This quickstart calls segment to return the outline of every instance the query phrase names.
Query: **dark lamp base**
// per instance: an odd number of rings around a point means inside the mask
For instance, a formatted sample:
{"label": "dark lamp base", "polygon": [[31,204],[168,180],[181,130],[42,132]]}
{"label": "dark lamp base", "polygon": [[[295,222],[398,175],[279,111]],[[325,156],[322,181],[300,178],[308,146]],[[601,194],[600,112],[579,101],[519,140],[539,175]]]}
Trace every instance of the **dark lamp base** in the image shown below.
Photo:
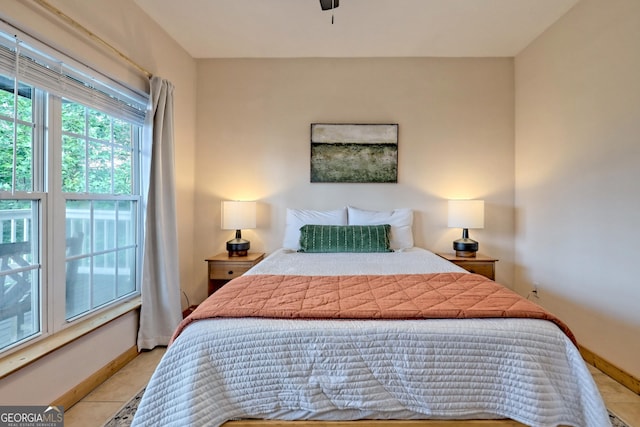
{"label": "dark lamp base", "polygon": [[478,242],[468,238],[463,238],[453,241],[453,248],[456,252],[456,256],[461,257],[475,257],[479,247]]}
{"label": "dark lamp base", "polygon": [[237,238],[227,241],[226,248],[230,257],[236,256],[248,256],[248,251],[250,247],[250,242],[246,240]]}

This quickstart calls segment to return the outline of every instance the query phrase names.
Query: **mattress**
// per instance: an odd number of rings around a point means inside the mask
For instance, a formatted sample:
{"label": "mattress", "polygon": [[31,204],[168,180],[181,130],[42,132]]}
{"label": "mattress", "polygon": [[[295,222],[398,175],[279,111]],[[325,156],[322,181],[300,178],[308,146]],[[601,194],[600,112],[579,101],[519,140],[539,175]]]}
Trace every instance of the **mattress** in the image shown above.
{"label": "mattress", "polygon": [[[609,426],[608,415],[594,381],[574,344],[554,323],[537,319],[324,320],[237,318],[217,318],[197,321],[189,325],[169,348],[152,376],[134,419],[133,426],[169,425],[218,426],[228,420],[246,418],[294,420],[415,419],[469,419],[510,418],[531,426]],[[388,274],[460,272],[458,267],[425,250],[414,249],[385,254],[304,254],[280,250],[265,259],[246,274],[295,274],[299,275]]]}

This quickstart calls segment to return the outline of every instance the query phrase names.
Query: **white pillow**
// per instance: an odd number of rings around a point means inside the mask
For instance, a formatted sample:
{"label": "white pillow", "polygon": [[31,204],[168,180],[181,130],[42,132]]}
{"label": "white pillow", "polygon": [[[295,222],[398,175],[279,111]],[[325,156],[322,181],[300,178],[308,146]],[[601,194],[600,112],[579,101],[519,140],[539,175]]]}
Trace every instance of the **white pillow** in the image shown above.
{"label": "white pillow", "polygon": [[414,246],[412,231],[413,214],[411,209],[407,208],[397,209],[390,211],[372,211],[359,209],[348,205],[348,225],[372,225],[391,224],[390,246],[393,250],[400,250],[410,248]]}
{"label": "white pillow", "polygon": [[300,228],[305,225],[347,225],[347,207],[334,210],[323,211],[304,209],[293,209],[287,208],[286,215],[286,219],[283,243],[283,248],[297,251],[301,247],[299,246],[300,234]]}

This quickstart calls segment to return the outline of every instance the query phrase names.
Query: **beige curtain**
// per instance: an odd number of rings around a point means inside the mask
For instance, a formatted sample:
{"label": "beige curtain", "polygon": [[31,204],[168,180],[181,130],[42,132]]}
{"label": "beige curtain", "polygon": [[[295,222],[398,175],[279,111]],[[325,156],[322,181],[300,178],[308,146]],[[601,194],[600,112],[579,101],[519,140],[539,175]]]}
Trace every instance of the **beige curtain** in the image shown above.
{"label": "beige curtain", "polygon": [[142,304],[137,343],[138,349],[151,349],[159,345],[167,345],[173,332],[181,320],[181,315],[176,208],[175,197],[174,162],[173,91],[173,84],[155,76],[150,79],[150,94],[151,110],[148,115],[143,142],[143,181],[147,196],[142,281]]}

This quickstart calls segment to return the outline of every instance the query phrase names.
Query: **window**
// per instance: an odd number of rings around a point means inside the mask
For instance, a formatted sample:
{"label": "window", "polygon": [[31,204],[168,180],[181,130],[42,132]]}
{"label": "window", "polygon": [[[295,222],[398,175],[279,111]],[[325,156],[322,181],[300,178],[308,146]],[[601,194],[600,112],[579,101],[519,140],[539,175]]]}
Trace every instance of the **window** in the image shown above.
{"label": "window", "polygon": [[136,242],[138,210],[138,198],[135,183],[139,180],[134,176],[140,129],[127,122],[69,100],[62,99],[62,190],[65,194],[66,204],[66,234],[67,248],[66,271],[66,318],[69,319],[136,291]]}
{"label": "window", "polygon": [[41,332],[40,287],[41,267],[40,234],[40,223],[43,194],[37,191],[41,189],[39,183],[34,178],[34,163],[41,163],[34,138],[34,130],[40,117],[36,117],[36,109],[34,105],[35,89],[19,82],[0,73],[0,192],[4,195],[0,200],[0,227],[1,231],[0,248],[0,349],[29,338]]}
{"label": "window", "polygon": [[147,95],[137,93],[85,68],[25,35],[16,38],[0,32],[0,353],[32,339],[53,334],[96,310],[140,293],[141,241],[140,149]]}

